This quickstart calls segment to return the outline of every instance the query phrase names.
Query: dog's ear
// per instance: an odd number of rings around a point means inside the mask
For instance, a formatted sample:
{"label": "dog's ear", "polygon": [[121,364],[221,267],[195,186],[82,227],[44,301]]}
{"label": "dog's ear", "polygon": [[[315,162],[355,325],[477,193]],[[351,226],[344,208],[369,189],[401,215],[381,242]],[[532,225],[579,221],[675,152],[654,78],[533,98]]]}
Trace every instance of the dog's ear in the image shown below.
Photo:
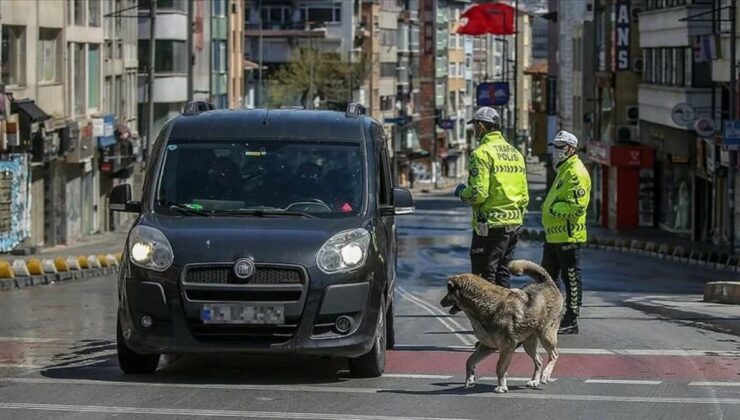
{"label": "dog's ear", "polygon": [[453,292],[459,290],[459,285],[451,278],[449,279],[448,280],[447,285],[448,291]]}

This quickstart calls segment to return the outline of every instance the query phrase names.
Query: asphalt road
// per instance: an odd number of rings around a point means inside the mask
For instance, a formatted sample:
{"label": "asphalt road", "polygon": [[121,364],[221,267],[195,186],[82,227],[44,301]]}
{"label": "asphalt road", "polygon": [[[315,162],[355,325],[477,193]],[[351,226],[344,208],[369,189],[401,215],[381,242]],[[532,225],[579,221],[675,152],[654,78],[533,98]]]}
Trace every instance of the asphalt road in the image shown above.
{"label": "asphalt road", "polygon": [[[464,365],[475,339],[464,315],[449,316],[437,305],[449,274],[468,270],[469,212],[454,199],[431,197],[417,199],[417,214],[400,220],[402,248],[399,264],[396,315],[397,350],[390,352],[386,376],[375,379],[350,379],[345,361],[314,358],[235,357],[203,356],[164,360],[155,376],[123,376],[115,361],[115,278],[102,278],[0,293],[0,419],[73,418],[130,418],[163,419],[182,418],[377,419],[428,418],[484,419],[497,418],[640,419],[740,419],[740,337],[717,332],[690,318],[673,319],[640,311],[627,302],[655,294],[695,296],[707,280],[737,276],[633,255],[584,250],[584,302],[579,336],[560,336],[561,357],[553,375],[557,380],[534,391],[523,386],[532,369],[531,362],[523,353],[516,354],[510,370],[509,394],[493,394],[496,354],[478,367],[478,385],[470,391],[463,388]],[[541,250],[539,243],[521,242],[516,256],[540,261]]]}

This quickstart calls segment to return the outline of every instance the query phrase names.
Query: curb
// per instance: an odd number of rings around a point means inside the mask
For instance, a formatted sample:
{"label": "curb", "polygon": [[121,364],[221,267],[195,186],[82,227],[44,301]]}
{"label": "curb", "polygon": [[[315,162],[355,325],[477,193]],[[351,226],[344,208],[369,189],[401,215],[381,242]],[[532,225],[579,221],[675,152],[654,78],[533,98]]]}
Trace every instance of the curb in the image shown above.
{"label": "curb", "polygon": [[[740,272],[740,257],[714,251],[709,252],[696,248],[686,249],[681,246],[674,246],[669,244],[622,239],[604,238],[590,236],[583,246],[587,248],[615,251],[626,252],[648,257],[693,265],[697,265],[720,271]],[[543,229],[533,228],[523,228],[519,237],[523,239],[545,242],[545,233]]]}
{"label": "curb", "polygon": [[79,259],[72,257],[67,258],[59,257],[52,259],[46,259],[42,262],[36,259],[27,260],[22,264],[22,260],[6,261],[0,259],[0,291],[6,291],[42,285],[51,285],[55,283],[116,275],[119,271],[118,257],[111,255],[102,255],[105,262],[104,268],[95,256],[96,268],[83,268],[75,264]]}
{"label": "curb", "polygon": [[704,301],[708,302],[740,305],[740,282],[728,282],[711,282],[706,284],[704,290]]}

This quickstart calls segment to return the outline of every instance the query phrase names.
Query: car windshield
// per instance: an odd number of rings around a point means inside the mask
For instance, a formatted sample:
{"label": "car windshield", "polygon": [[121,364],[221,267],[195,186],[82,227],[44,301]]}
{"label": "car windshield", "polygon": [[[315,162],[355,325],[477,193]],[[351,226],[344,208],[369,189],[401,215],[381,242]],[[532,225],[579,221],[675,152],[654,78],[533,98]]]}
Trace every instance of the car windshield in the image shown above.
{"label": "car windshield", "polygon": [[163,169],[160,177],[156,205],[157,211],[199,216],[221,214],[267,216],[332,217],[353,216],[359,214],[364,204],[364,181],[363,152],[360,143],[288,141],[216,141],[200,142],[189,140],[174,140],[167,145]]}

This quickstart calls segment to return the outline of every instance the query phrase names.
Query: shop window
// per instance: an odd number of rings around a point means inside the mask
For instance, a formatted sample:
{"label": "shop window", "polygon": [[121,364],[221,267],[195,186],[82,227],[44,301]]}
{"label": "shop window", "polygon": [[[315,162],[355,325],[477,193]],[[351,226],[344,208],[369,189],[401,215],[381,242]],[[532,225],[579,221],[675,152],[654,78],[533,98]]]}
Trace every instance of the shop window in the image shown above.
{"label": "shop window", "polygon": [[665,229],[677,232],[689,232],[691,228],[691,193],[692,187],[690,182],[688,165],[674,164],[664,164],[663,168],[661,194],[661,205],[660,224]]}

